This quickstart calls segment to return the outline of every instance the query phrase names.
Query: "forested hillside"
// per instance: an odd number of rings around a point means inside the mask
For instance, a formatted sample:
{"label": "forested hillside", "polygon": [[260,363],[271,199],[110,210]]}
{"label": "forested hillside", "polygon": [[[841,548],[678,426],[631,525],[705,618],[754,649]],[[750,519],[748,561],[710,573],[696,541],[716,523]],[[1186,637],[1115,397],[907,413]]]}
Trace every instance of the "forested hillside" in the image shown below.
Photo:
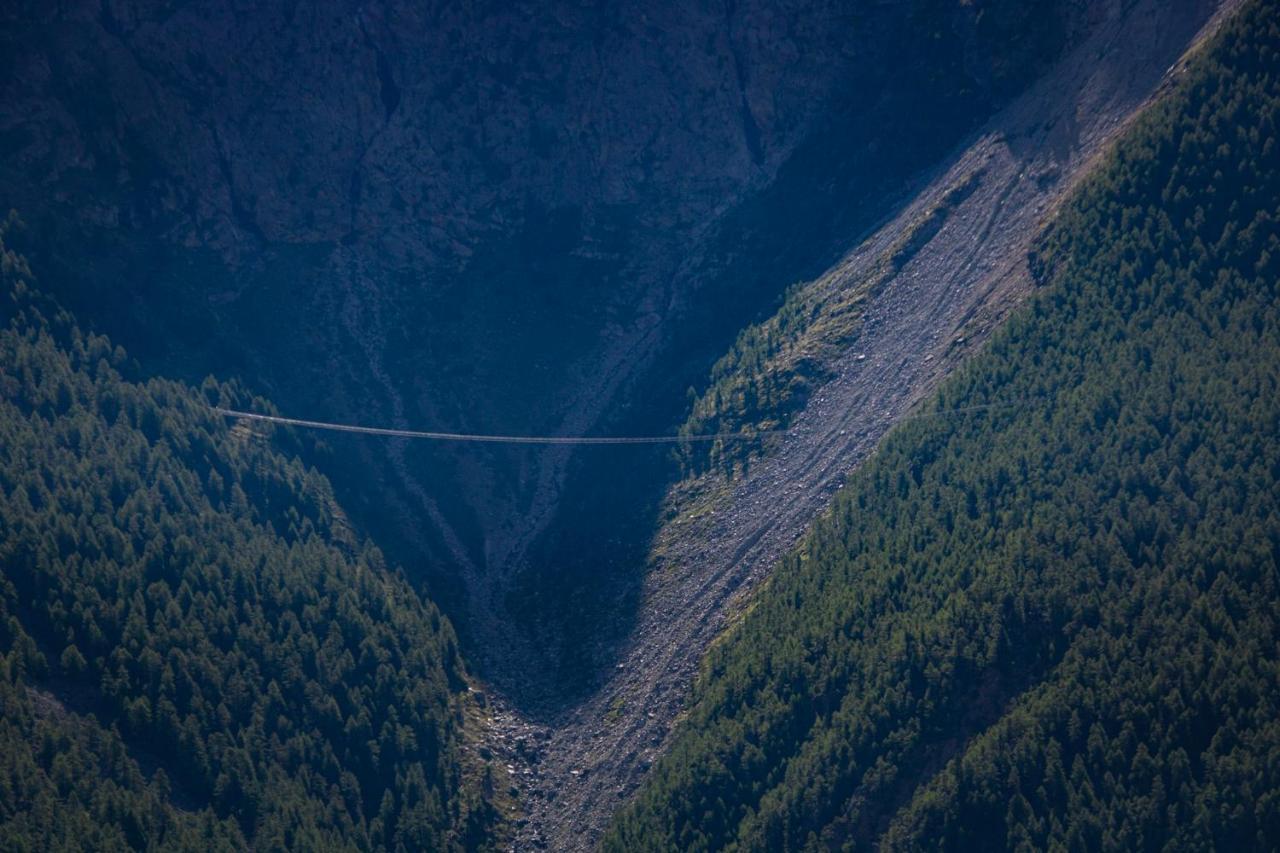
{"label": "forested hillside", "polygon": [[1280,3],[1251,2],[1198,56],[1177,86],[1143,117],[1068,203],[1036,247],[1031,263],[1041,289],[1016,318],[853,476],[829,513],[781,566],[752,609],[705,661],[691,711],[639,797],[620,815],[606,843],[607,850],[812,849],[1274,849],[1280,839],[1280,664],[1280,158],[1275,149],[1280,96]]}
{"label": "forested hillside", "polygon": [[483,770],[464,755],[465,681],[452,628],[372,547],[351,534],[324,477],[242,428],[230,429],[208,406],[248,401],[234,388],[209,380],[198,390],[170,381],[127,379],[127,355],[104,337],[86,333],[36,291],[24,259],[4,244],[13,232],[13,217],[0,231],[3,289],[0,317],[0,614],[0,848],[18,850],[155,848],[446,849],[478,846],[493,827]]}

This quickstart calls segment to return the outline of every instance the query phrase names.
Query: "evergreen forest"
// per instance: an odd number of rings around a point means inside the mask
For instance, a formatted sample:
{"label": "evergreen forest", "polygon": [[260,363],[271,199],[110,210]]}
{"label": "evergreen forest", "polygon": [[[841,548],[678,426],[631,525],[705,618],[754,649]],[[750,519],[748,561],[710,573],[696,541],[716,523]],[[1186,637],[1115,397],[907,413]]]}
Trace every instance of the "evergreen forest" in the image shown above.
{"label": "evergreen forest", "polygon": [[485,771],[462,752],[472,702],[452,627],[370,544],[354,536],[324,477],[285,451],[293,442],[227,424],[209,406],[263,403],[211,378],[198,389],[162,379],[129,379],[137,366],[105,337],[85,332],[41,292],[23,256],[8,245],[23,229],[12,214],[0,234],[3,283],[0,338],[0,677],[0,847],[7,850],[112,849],[464,849],[487,839],[493,817],[484,792]]}

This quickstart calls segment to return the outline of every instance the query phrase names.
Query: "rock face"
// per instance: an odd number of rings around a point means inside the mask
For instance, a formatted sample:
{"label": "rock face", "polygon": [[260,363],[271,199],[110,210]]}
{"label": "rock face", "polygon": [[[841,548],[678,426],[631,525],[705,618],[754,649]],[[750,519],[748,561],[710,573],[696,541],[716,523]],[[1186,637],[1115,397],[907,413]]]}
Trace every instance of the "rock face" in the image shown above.
{"label": "rock face", "polygon": [[[11,4],[0,15],[0,203],[21,210],[48,285],[89,324],[109,330],[139,355],[144,371],[235,376],[300,417],[428,429],[579,434],[607,427],[667,428],[683,418],[684,386],[793,280],[821,266],[892,209],[908,183],[1106,13],[1109,3],[920,0],[899,4],[810,0],[626,4],[313,0],[274,4],[104,1]],[[596,600],[559,589],[581,579],[556,574],[569,550],[608,562],[609,542],[642,534],[578,533],[560,509],[588,504],[602,485],[617,491],[618,462],[554,451],[494,451],[343,437],[317,449],[355,516],[440,597],[482,651],[509,634],[510,578],[519,573],[580,610]],[[525,658],[504,652],[488,662],[496,679]]]}

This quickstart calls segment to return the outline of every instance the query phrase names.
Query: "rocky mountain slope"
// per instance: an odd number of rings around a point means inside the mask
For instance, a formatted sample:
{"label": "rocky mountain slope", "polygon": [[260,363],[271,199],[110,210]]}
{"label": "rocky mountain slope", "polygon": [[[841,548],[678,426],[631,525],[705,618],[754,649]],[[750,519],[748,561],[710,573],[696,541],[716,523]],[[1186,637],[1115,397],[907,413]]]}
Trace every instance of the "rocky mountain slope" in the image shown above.
{"label": "rocky mountain slope", "polygon": [[1152,3],[1115,8],[1102,27],[960,149],[910,205],[812,285],[828,302],[861,282],[958,184],[971,184],[942,224],[861,307],[857,339],[838,349],[826,372],[834,378],[817,388],[776,447],[731,483],[714,473],[670,496],[667,521],[653,544],[652,563],[635,629],[607,684],[586,701],[544,727],[520,722],[515,715],[500,721],[499,736],[515,746],[530,812],[521,844],[583,850],[593,846],[613,812],[666,749],[668,732],[684,705],[699,659],[753,587],[788,549],[888,430],[968,353],[974,351],[1031,287],[1026,255],[1031,241],[1063,195],[1172,73],[1185,49],[1232,8],[1211,2]]}
{"label": "rocky mountain slope", "polygon": [[[10,6],[1,14],[0,183],[38,237],[31,249],[50,286],[88,324],[114,334],[150,369],[189,377],[238,376],[293,415],[389,425],[476,431],[580,433],[625,422],[628,402],[642,401],[654,427],[668,428],[683,418],[684,388],[652,378],[696,377],[744,324],[758,318],[801,266],[819,269],[843,241],[883,215],[902,186],[1094,23],[1087,4],[1071,2],[751,3],[653,3],[607,10],[589,5],[295,2],[260,10],[217,2],[104,1]],[[562,451],[511,454],[341,439],[325,462],[356,519],[433,588],[480,650],[513,643],[509,579],[522,572],[543,588],[589,583],[561,570],[564,549],[537,545],[564,516],[565,499],[609,479],[594,461]],[[502,658],[480,662],[498,678],[513,665]]]}

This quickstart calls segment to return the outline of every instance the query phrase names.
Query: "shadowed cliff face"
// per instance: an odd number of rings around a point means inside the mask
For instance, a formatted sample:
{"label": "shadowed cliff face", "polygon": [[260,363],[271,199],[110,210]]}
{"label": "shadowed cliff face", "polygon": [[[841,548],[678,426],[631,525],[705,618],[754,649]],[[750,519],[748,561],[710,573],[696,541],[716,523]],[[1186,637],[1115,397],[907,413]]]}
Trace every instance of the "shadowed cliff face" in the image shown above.
{"label": "shadowed cliff face", "polygon": [[[126,342],[148,371],[238,376],[298,417],[433,429],[516,432],[664,431],[684,418],[685,393],[743,324],[759,317],[789,283],[816,271],[853,237],[892,211],[907,185],[997,105],[1022,86],[1107,4],[980,2],[845,3],[813,1],[692,3],[359,3],[330,0],[273,4],[102,1],[0,12],[0,203],[20,209],[38,239],[33,251],[50,287],[86,321]],[[591,668],[592,654],[564,656],[604,624],[624,632],[635,573],[631,547],[648,535],[650,498],[666,476],[661,457],[430,446],[342,436],[316,448],[355,516],[436,593],[484,648],[505,636],[514,610],[561,670]],[[496,674],[520,658],[515,652],[488,660]]]}

